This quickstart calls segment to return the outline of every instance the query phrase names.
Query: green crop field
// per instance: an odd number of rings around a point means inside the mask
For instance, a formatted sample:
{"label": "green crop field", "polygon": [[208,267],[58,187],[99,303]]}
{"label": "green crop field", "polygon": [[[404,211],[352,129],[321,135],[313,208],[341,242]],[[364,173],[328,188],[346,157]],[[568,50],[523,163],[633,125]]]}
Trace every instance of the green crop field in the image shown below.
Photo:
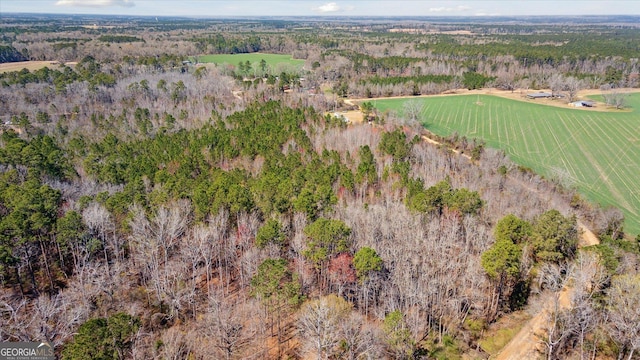
{"label": "green crop field", "polygon": [[289,55],[261,53],[246,53],[244,54],[229,54],[201,55],[197,56],[197,62],[205,63],[227,64],[237,66],[240,62],[245,63],[247,60],[251,64],[253,68],[258,69],[260,65],[261,60],[265,60],[266,63],[271,72],[278,73],[282,71],[301,71],[305,61],[304,60],[294,59]]}
{"label": "green crop field", "polygon": [[634,110],[630,112],[600,112],[554,107],[484,95],[372,100],[375,107],[381,111],[392,110],[402,114],[404,101],[417,101],[424,105],[420,120],[427,129],[441,136],[448,136],[454,132],[472,138],[484,139],[488,146],[502,149],[517,163],[530,168],[545,176],[561,180],[565,185],[574,186],[588,199],[604,205],[612,205],[621,209],[625,216],[625,232],[635,235],[640,233],[640,144],[640,94],[631,94],[626,102]]}

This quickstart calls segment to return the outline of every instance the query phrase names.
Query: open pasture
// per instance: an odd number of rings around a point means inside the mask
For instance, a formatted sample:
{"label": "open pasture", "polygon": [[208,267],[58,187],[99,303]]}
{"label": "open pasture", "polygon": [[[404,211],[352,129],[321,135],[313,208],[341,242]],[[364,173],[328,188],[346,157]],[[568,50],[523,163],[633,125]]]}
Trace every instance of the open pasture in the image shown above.
{"label": "open pasture", "polygon": [[276,71],[280,68],[295,69],[298,71],[302,70],[305,60],[293,59],[290,55],[259,53],[246,53],[244,54],[228,54],[200,55],[194,58],[200,63],[213,63],[221,65],[226,64],[237,66],[240,62],[245,63],[249,61],[253,68],[258,69],[262,60],[265,60],[267,67],[273,71]]}
{"label": "open pasture", "polygon": [[482,139],[491,147],[503,149],[516,162],[548,177],[557,178],[566,185],[576,187],[587,199],[606,205],[616,206],[624,212],[626,233],[635,235],[640,233],[640,183],[638,179],[640,172],[640,93],[629,95],[627,103],[633,108],[632,112],[594,112],[576,109],[567,109],[501,98],[496,96],[480,95],[372,100],[375,107],[380,111],[391,110],[401,114],[405,101],[416,101],[422,104],[420,120],[427,129],[441,136],[447,136],[455,132],[463,136]]}
{"label": "open pasture", "polygon": [[[30,71],[35,71],[45,67],[49,67],[51,69],[57,69],[61,66],[58,62],[54,61],[25,61],[21,62],[0,63],[0,73],[10,72],[17,71],[21,71],[22,69],[26,69]],[[76,64],[76,62],[67,62],[66,65],[68,66],[72,66]]]}

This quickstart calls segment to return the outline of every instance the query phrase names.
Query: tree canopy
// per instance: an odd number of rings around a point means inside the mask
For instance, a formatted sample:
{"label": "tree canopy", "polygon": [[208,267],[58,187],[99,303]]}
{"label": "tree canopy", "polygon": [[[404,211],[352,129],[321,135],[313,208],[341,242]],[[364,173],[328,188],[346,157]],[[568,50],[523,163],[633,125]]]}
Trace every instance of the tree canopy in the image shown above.
{"label": "tree canopy", "polygon": [[321,218],[304,228],[304,232],[308,239],[307,246],[303,253],[306,258],[317,267],[318,267],[332,256],[341,252],[348,251],[350,244],[349,237],[351,230],[345,223],[339,220]]}

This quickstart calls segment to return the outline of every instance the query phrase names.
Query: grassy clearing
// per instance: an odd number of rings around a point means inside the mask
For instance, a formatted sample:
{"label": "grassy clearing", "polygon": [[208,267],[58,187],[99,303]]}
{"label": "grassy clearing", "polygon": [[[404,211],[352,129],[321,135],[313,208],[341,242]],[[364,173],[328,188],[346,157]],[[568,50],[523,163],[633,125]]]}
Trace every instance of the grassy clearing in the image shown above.
{"label": "grassy clearing", "polygon": [[521,330],[521,326],[519,327],[511,328],[507,328],[498,330],[491,336],[484,339],[479,342],[481,348],[490,355],[494,355],[498,354],[500,350],[504,348],[515,335]]}
{"label": "grassy clearing", "polygon": [[304,64],[304,60],[294,59],[289,55],[261,53],[250,53],[246,54],[227,54],[205,55],[197,56],[197,61],[201,63],[213,63],[221,65],[226,64],[236,66],[241,62],[245,64],[247,60],[251,64],[253,69],[259,69],[261,60],[265,60],[268,68],[274,73],[279,73],[279,69],[285,70],[286,69],[294,69],[297,71],[301,71]]}
{"label": "grassy clearing", "polygon": [[522,328],[531,317],[523,311],[518,311],[503,317],[497,322],[489,327],[484,336],[479,342],[480,346],[484,351],[493,356],[498,354]]}
{"label": "grassy clearing", "polygon": [[371,100],[380,111],[391,110],[401,114],[404,101],[420,101],[424,105],[420,120],[427,129],[443,137],[456,132],[467,137],[484,139],[488,146],[503,149],[516,162],[532,169],[545,176],[558,179],[567,186],[575,187],[588,199],[604,205],[616,206],[624,212],[626,220],[625,227],[626,232],[633,235],[640,234],[640,184],[637,180],[640,169],[640,94],[631,94],[627,101],[633,110],[629,112],[594,112],[577,109],[561,108],[513,100],[487,95],[478,95],[403,99]]}
{"label": "grassy clearing", "polygon": [[[30,71],[35,71],[45,67],[49,67],[51,69],[58,69],[60,66],[58,62],[52,61],[26,61],[22,62],[16,62],[4,63],[0,64],[0,73],[10,72],[15,71],[20,71],[25,68]],[[75,65],[75,62],[70,62],[65,65],[71,66]]]}

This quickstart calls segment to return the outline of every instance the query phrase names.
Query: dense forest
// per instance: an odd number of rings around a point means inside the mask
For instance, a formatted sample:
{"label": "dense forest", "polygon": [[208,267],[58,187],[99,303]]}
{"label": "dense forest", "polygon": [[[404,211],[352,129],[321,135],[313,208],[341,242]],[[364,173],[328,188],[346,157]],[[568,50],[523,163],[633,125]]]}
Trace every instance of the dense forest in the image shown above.
{"label": "dense forest", "polygon": [[[516,325],[500,325],[537,311],[547,299],[555,303],[544,322],[539,356],[550,358],[639,358],[640,346],[640,238],[624,233],[622,212],[585,202],[577,192],[511,162],[502,152],[485,147],[481,141],[454,136],[434,144],[422,140],[426,132],[415,120],[398,114],[371,114],[371,123],[347,124],[333,112],[351,107],[343,98],[433,94],[459,88],[549,89],[571,93],[578,89],[638,87],[640,30],[634,25],[528,23],[521,25],[376,21],[337,22],[302,20],[156,20],[107,17],[38,18],[2,16],[0,62],[27,60],[56,61],[55,66],[0,73],[0,292],[0,341],[50,341],[60,359],[116,358],[121,359],[436,359],[488,358],[498,353],[485,344]],[[255,52],[287,54],[306,61],[303,70],[269,68],[266,63],[219,66],[195,62],[198,55]],[[585,231],[595,234],[598,244],[588,246],[581,240]],[[562,290],[571,287],[570,306],[560,306]]]}

